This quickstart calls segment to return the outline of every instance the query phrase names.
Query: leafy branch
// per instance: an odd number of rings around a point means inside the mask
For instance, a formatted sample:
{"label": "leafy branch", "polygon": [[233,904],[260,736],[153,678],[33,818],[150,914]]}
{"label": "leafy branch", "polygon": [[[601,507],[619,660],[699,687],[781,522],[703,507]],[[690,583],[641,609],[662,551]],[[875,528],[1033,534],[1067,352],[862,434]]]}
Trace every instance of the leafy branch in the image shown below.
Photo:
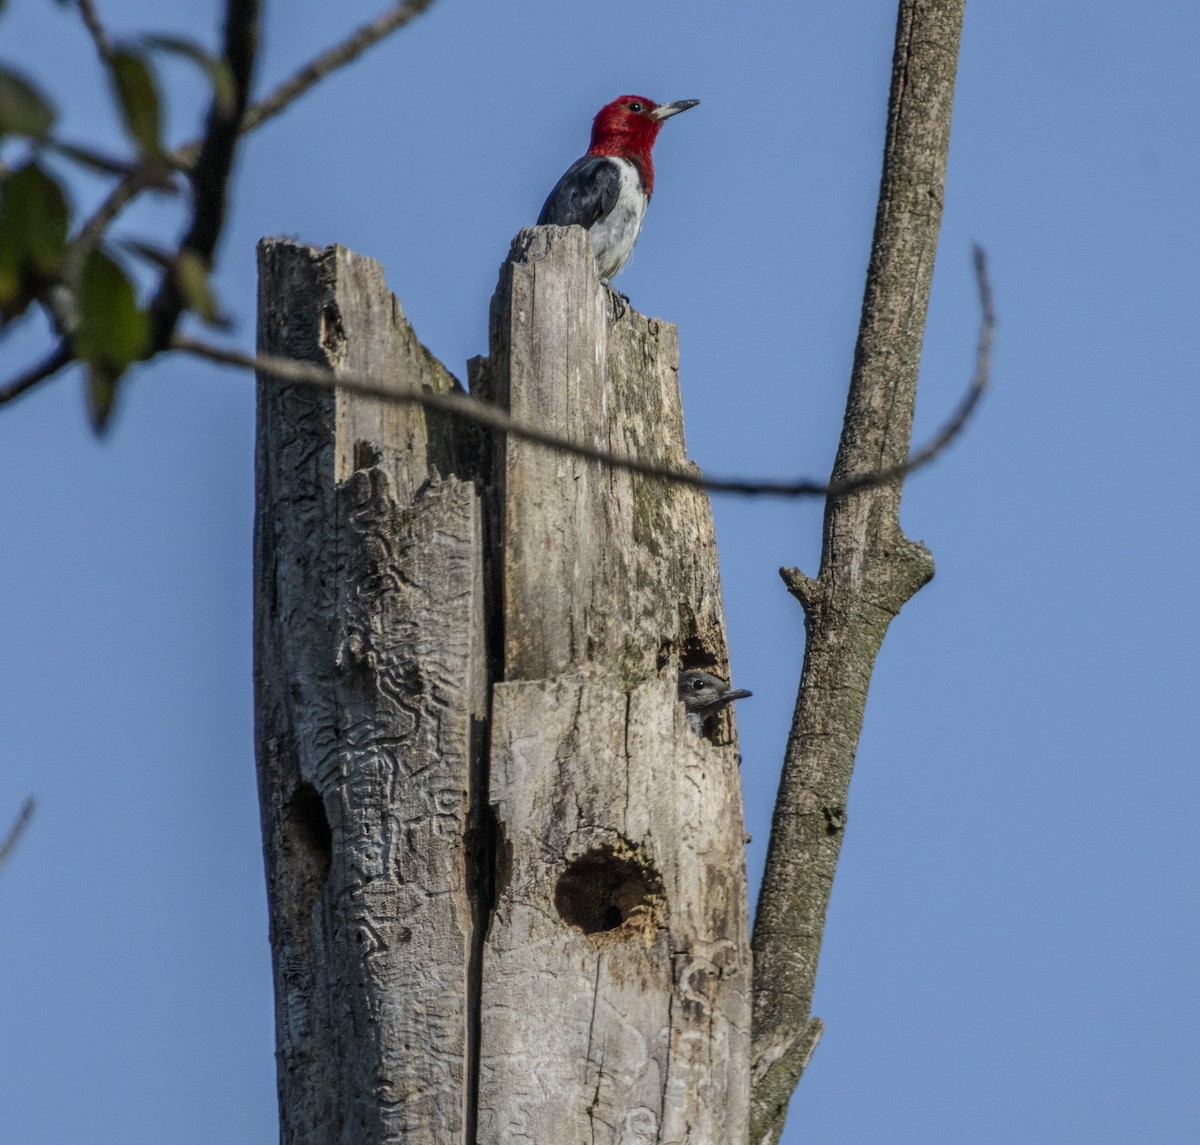
{"label": "leafy branch", "polygon": [[[250,103],[262,0],[227,0],[222,45],[215,55],[186,39],[162,35],[118,42],[105,29],[93,0],[75,0],[106,74],[134,157],[115,158],[55,136],[58,114],[53,102],[30,78],[0,66],[0,142],[22,140],[27,150],[17,165],[0,164],[0,335],[34,305],[49,317],[58,344],[0,388],[0,404],[11,401],[78,361],[87,368],[91,414],[97,431],[108,425],[121,379],[132,364],[149,360],[169,349],[181,317],[191,313],[209,324],[220,325],[220,311],[208,282],[225,220],[229,182],[240,138],[282,111],[313,86],[422,13],[434,0],[404,0],[317,56],[261,100]],[[154,263],[156,283],[144,302],[107,234],[124,209],[149,190],[177,192],[180,172],[190,185],[190,208],[182,239],[171,248],[145,243],[124,245]],[[209,81],[210,100],[202,136],[178,147],[167,147],[162,137],[162,101],[154,59],[165,54],[185,57],[201,68]],[[43,162],[48,154],[117,180],[91,215],[74,224],[64,185]]]}

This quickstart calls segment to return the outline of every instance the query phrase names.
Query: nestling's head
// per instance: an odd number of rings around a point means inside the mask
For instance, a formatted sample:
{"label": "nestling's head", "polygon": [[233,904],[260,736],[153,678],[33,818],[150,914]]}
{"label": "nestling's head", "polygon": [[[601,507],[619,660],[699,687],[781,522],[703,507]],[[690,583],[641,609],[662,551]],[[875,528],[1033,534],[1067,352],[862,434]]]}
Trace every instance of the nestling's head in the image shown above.
{"label": "nestling's head", "polygon": [[732,701],[753,695],[750,691],[731,688],[729,684],[714,674],[699,670],[688,670],[680,673],[678,683],[678,695],[688,713],[703,719],[714,714]]}

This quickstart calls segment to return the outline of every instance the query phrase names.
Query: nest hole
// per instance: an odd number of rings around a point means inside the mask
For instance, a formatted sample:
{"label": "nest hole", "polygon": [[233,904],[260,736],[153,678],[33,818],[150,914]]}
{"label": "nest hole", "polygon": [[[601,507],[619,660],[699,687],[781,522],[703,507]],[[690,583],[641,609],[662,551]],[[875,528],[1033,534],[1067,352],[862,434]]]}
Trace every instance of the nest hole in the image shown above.
{"label": "nest hole", "polygon": [[332,855],[332,833],[321,796],[311,784],[302,781],[295,789],[284,810],[282,821],[284,844],[308,868],[316,881],[323,880],[329,872]]}
{"label": "nest hole", "polygon": [[662,883],[658,872],[635,848],[606,846],[594,849],[571,861],[558,880],[555,892],[555,904],[562,920],[588,934],[612,932],[622,928],[643,930],[655,926],[662,901]]}

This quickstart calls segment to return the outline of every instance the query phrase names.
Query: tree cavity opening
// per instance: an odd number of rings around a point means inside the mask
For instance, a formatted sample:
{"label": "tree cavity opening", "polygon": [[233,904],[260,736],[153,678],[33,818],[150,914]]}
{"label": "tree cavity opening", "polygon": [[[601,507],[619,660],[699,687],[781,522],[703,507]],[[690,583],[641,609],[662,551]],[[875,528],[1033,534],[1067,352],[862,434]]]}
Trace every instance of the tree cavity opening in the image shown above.
{"label": "tree cavity opening", "polygon": [[664,903],[661,877],[639,848],[623,842],[615,845],[601,845],[572,860],[559,878],[555,890],[555,905],[564,922],[588,934],[597,934],[621,930],[647,932],[659,925]]}

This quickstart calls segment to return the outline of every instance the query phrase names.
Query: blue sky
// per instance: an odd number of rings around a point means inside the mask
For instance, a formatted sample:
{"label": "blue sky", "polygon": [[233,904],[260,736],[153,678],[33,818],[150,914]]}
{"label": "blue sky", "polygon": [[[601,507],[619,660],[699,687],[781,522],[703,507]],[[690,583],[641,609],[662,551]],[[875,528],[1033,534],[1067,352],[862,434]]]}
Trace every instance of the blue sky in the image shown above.
{"label": "blue sky", "polygon": [[[1200,1121],[1197,884],[1200,810],[1196,475],[1200,140],[1200,10],[1193,4],[1013,0],[967,7],[942,239],[922,368],[917,440],[937,428],[969,380],[977,315],[968,254],[975,240],[989,250],[999,313],[994,388],[963,440],[906,488],[903,524],[932,548],[939,572],[891,627],[872,687],[814,1005],[828,1029],[795,1099],[785,1142],[1188,1143]],[[253,764],[250,671],[253,387],[245,377],[182,361],[158,365],[130,383],[106,441],[87,430],[78,378],[70,374],[0,412],[0,633],[0,824],[33,793],[38,816],[0,879],[0,1099],[6,1138],[21,1145],[264,1142],[276,1137],[271,986]],[[426,16],[259,132],[242,154],[217,283],[242,347],[253,345],[255,239],[271,233],[344,244],[381,260],[418,333],[454,372],[485,347],[487,302],[512,233],[532,221],[555,178],[583,150],[592,113],[622,91],[703,104],[667,125],[657,147],[658,184],[641,242],[619,284],[641,311],[678,322],[690,452],[718,474],[825,475],[836,448],[873,221],[895,16],[892,0],[836,5],[663,3],[633,8],[440,0]],[[802,616],[775,573],[783,563],[816,571],[821,506],[717,498],[716,511],[735,677],[756,696],[739,707],[752,879],[756,887],[802,651]],[[44,0],[11,0],[0,22],[0,58],[38,75],[61,103],[68,134],[118,142],[78,16]],[[269,6],[259,91],[378,8],[350,1]],[[216,12],[190,0],[99,0],[115,32],[174,31],[215,43]],[[192,134],[201,87],[183,64],[171,69],[175,139]],[[167,203],[130,213],[124,233],[144,235],[178,213]],[[33,327],[8,340],[5,377],[34,355]]]}

